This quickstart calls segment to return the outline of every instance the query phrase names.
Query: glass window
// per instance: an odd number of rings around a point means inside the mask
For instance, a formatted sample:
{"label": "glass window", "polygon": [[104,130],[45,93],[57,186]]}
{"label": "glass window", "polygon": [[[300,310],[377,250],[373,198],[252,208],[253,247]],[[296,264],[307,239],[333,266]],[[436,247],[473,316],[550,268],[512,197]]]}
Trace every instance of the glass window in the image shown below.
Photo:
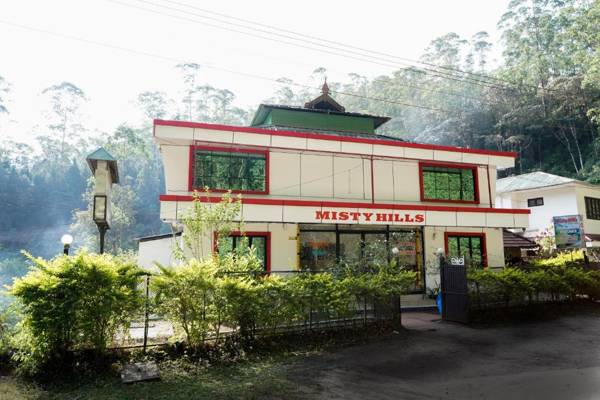
{"label": "glass window", "polygon": [[304,231],[300,233],[300,261],[302,269],[309,269],[315,271],[319,271],[326,270],[334,266],[336,262],[336,232],[325,232],[321,231],[307,232]]}
{"label": "glass window", "polygon": [[586,215],[588,219],[599,220],[600,220],[600,199],[597,198],[585,197],[585,201]]}
{"label": "glass window", "polygon": [[528,200],[527,199],[528,207],[543,206],[544,204],[543,198],[541,197],[537,198],[535,198],[529,199]]}
{"label": "glass window", "polygon": [[465,257],[465,264],[475,267],[483,267],[485,264],[485,258],[483,240],[483,236],[471,236],[449,235],[447,238],[447,245],[448,257]]}
{"label": "glass window", "polygon": [[220,238],[218,242],[218,253],[221,255],[225,255],[233,252],[238,254],[242,253],[249,248],[254,248],[257,256],[262,263],[265,271],[269,271],[267,264],[267,236],[263,235],[253,235],[249,234],[244,236],[234,235],[224,238]]}
{"label": "glass window", "polygon": [[440,200],[459,201],[476,202],[476,191],[474,175],[475,170],[471,168],[450,168],[434,166],[422,166],[423,193],[423,200]]}
{"label": "glass window", "polygon": [[193,187],[201,189],[208,187],[209,189],[243,191],[266,191],[266,154],[261,153],[217,151],[209,150],[194,150],[194,157]]}
{"label": "glass window", "polygon": [[416,273],[415,281],[412,289],[416,291],[423,290],[424,286],[423,271],[421,244],[421,230],[407,230],[405,231],[392,231],[389,235],[389,244],[391,257],[396,260],[398,266],[402,268]]}

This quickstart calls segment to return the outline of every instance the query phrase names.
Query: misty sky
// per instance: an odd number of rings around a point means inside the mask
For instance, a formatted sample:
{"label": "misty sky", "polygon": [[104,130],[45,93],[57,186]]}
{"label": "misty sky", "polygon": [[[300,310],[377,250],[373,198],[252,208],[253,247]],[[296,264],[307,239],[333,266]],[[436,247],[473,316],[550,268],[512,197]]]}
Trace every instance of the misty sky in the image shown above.
{"label": "misty sky", "polygon": [[[176,97],[181,87],[174,61],[140,55],[71,40],[8,25],[7,22],[163,56],[170,59],[192,62],[274,78],[288,77],[305,84],[316,85],[307,78],[316,67],[326,67],[330,80],[345,80],[348,73],[353,72],[371,77],[390,72],[391,68],[247,36],[208,26],[206,21],[194,22],[173,18],[163,14],[183,15],[177,11],[161,9],[162,15],[126,6],[159,9],[151,3],[180,8],[184,8],[161,0],[3,0],[0,4],[0,75],[11,83],[10,119],[0,120],[0,134],[28,142],[42,118],[43,103],[39,94],[45,87],[68,80],[84,90],[90,100],[85,109],[87,128],[100,131],[112,131],[121,121],[140,122],[140,115],[135,111],[134,100],[139,92],[146,90],[162,90]],[[500,58],[496,25],[509,0],[483,1],[479,0],[361,1],[213,1],[173,0],[178,2],[307,34],[413,59],[418,59],[431,39],[453,31],[467,38],[479,31],[487,31],[496,45],[493,57]],[[277,84],[203,67],[200,83],[232,90],[236,95],[236,105],[244,107],[256,105],[273,94]],[[196,19],[195,11],[191,10],[183,18]]]}

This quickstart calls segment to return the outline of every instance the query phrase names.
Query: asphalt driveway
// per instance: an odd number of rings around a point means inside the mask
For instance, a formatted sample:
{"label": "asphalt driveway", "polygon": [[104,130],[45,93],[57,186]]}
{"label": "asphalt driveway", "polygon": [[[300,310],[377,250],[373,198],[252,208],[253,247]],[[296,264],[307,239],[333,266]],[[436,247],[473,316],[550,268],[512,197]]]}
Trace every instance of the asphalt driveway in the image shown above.
{"label": "asphalt driveway", "polygon": [[476,328],[442,322],[435,314],[411,313],[404,316],[405,332],[364,345],[354,346],[302,360],[290,370],[294,380],[319,398],[328,399],[553,399],[600,399],[600,317],[592,315],[568,316],[556,320],[489,328]]}

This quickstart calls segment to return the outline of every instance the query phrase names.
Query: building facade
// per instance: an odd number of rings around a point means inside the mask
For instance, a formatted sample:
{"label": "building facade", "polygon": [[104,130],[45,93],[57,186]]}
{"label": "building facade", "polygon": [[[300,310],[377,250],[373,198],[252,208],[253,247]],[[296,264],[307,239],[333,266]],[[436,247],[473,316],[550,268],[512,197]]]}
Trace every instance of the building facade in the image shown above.
{"label": "building facade", "polygon": [[542,172],[535,172],[526,174],[499,179],[497,185],[497,195],[496,202],[499,207],[517,208],[530,210],[529,227],[523,232],[526,237],[535,238],[545,234],[553,235],[553,217],[580,215],[583,228],[586,247],[600,247],[600,186],[594,185],[581,181]]}
{"label": "building facade", "polygon": [[[426,287],[436,287],[439,277],[437,253],[441,250],[451,256],[463,256],[473,264],[495,268],[504,267],[502,228],[523,228],[527,227],[529,210],[496,208],[496,167],[513,167],[516,154],[512,153],[412,143],[374,133],[389,118],[348,112],[330,97],[326,85],[321,96],[302,107],[260,105],[251,126],[244,127],[177,121],[154,120],[154,138],[161,151],[165,170],[166,193],[160,196],[161,219],[174,224],[191,205],[193,191],[208,187],[212,193],[202,201],[219,202],[221,192],[229,190],[242,194],[242,216],[248,240],[243,241],[234,233],[217,251],[228,251],[244,243],[254,246],[264,263],[265,270],[272,272],[305,269],[324,270],[339,262],[373,262],[379,259],[396,259],[399,264],[417,272],[414,292],[424,292]],[[207,247],[214,238],[206,237]]]}

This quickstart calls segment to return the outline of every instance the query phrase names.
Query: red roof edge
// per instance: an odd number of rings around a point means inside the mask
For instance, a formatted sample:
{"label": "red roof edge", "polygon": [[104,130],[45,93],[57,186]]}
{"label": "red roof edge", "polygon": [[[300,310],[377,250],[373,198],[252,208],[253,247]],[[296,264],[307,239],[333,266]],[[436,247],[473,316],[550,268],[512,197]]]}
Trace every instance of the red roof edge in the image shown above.
{"label": "red roof edge", "polygon": [[165,126],[208,129],[226,131],[233,131],[280,136],[296,137],[359,143],[387,145],[392,146],[456,152],[515,158],[519,155],[517,152],[498,151],[492,150],[464,148],[453,146],[425,144],[419,143],[401,142],[383,139],[374,139],[357,137],[343,136],[313,132],[304,132],[281,130],[274,130],[262,128],[239,126],[183,121],[179,121],[155,119],[154,126]]}

